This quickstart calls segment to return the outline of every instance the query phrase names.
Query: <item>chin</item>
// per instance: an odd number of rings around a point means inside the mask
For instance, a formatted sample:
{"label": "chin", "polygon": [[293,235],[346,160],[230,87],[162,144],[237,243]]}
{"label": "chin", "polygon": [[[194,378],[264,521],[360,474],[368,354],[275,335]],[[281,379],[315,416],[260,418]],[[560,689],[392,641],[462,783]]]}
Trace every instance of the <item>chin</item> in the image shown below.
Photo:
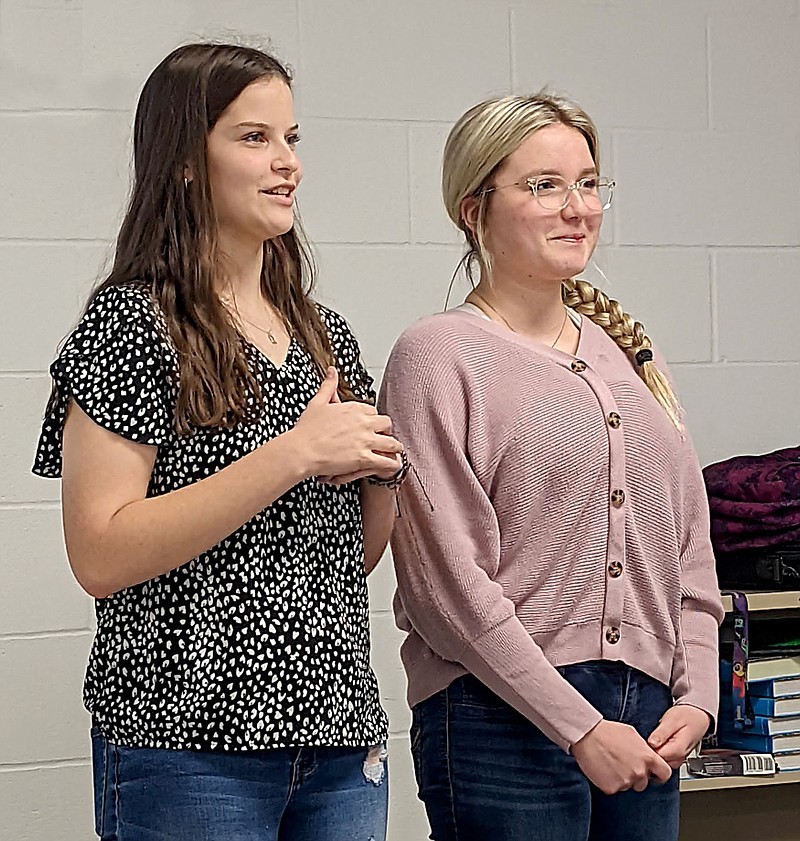
{"label": "chin", "polygon": [[276,223],[265,227],[262,231],[262,236],[264,240],[275,239],[288,233],[294,226],[294,219],[283,224]]}
{"label": "chin", "polygon": [[554,276],[556,276],[560,279],[572,278],[579,275],[584,271],[588,261],[572,261],[557,268],[554,272]]}

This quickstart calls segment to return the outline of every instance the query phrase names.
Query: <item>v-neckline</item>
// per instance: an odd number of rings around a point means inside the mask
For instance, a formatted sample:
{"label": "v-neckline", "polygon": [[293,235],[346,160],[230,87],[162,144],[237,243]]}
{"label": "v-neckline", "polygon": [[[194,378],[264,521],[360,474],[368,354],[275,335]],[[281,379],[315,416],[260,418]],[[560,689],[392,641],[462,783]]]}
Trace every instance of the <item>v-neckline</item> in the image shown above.
{"label": "v-neckline", "polygon": [[[573,322],[578,329],[578,343],[574,354],[548,345],[516,332],[504,325],[491,319],[483,310],[470,302],[465,302],[450,311],[460,311],[479,318],[483,322],[497,330],[497,335],[502,335],[509,339],[524,345],[535,347],[541,351],[562,355],[570,359],[581,358],[582,349],[585,348],[585,330],[586,320],[583,316],[567,307],[567,315]],[[579,321],[574,320],[573,313],[578,317]]]}
{"label": "v-neckline", "polygon": [[273,360],[256,344],[246,336],[242,336],[247,343],[270,368],[276,372],[280,372],[284,370],[295,346],[295,340],[294,336],[290,336],[286,352],[282,360],[278,363]]}

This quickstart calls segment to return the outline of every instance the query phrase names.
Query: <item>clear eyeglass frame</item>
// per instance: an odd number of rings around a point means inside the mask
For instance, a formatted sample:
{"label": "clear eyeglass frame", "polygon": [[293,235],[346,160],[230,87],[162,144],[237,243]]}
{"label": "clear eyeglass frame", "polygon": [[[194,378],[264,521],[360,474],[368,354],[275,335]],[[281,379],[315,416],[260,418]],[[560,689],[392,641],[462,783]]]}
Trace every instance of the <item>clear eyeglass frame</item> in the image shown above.
{"label": "clear eyeglass frame", "polygon": [[[527,178],[511,184],[494,186],[481,191],[481,195],[515,186],[528,188],[543,209],[551,211],[561,211],[569,204],[571,191],[577,192],[588,209],[600,212],[609,209],[612,203],[616,182],[607,178],[592,175],[579,179],[571,184],[567,184],[566,180],[558,176],[547,175]],[[542,185],[547,182],[555,183],[556,187],[554,192],[542,193]],[[593,186],[588,186],[590,182],[595,182]]]}

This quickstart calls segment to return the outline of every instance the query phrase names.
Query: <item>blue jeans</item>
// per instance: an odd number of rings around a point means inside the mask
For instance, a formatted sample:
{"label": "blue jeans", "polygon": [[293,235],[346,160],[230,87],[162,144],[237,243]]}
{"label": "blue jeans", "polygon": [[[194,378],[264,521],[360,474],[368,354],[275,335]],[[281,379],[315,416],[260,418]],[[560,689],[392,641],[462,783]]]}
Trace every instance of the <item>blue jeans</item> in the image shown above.
{"label": "blue jeans", "polygon": [[[424,803],[435,841],[622,841],[676,841],[679,832],[679,782],[677,770],[666,784],[651,783],[644,792],[626,791],[608,797],[587,780],[574,758],[546,737],[537,727],[509,706],[469,674],[414,707],[411,733],[412,751],[420,798]],[[628,723],[644,737],[650,734],[672,702],[669,688],[621,662],[596,661],[559,668],[562,675],[608,719]]]}
{"label": "blue jeans", "polygon": [[111,743],[94,727],[92,735],[96,833],[104,841],[320,841],[385,841],[388,785],[385,748],[293,748],[237,753],[131,748]]}

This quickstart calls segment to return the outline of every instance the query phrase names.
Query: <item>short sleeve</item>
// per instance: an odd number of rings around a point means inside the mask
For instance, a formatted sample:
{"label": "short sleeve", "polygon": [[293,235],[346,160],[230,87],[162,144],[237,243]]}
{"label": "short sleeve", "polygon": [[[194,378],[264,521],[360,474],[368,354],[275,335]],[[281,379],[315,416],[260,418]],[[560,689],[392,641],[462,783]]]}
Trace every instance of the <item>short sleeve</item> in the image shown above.
{"label": "short sleeve", "polygon": [[96,297],[50,367],[53,389],[45,414],[32,472],[45,477],[56,478],[61,475],[63,430],[68,404],[71,399],[98,425],[131,441],[157,446],[163,444],[174,435],[173,412],[174,398],[167,343],[157,321],[154,303],[146,291],[131,286],[107,288]]}
{"label": "short sleeve", "polygon": [[319,311],[328,332],[332,347],[340,373],[350,386],[357,399],[374,405],[376,401],[376,393],[374,387],[374,380],[368,372],[362,361],[360,347],[346,320],[338,314],[326,308],[320,306]]}

